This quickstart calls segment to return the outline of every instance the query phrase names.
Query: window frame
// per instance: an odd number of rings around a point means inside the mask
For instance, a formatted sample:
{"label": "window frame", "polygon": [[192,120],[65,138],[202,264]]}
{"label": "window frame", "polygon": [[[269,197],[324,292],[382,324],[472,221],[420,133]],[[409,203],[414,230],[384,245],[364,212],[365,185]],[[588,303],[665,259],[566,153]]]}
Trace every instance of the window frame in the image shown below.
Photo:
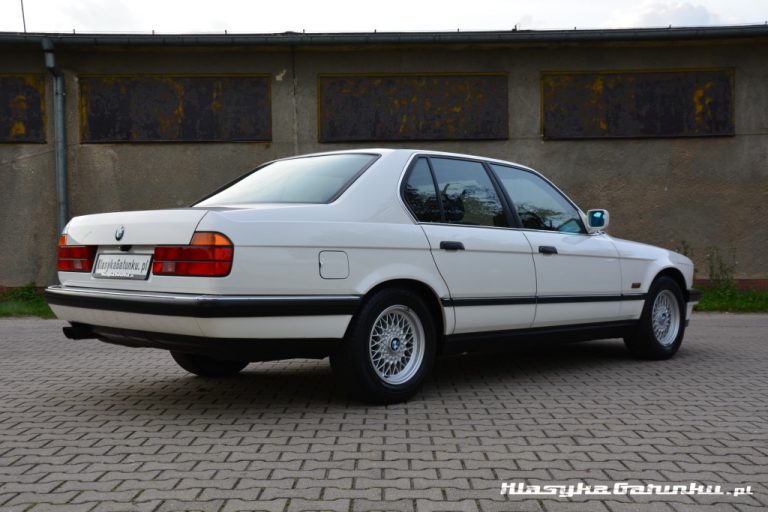
{"label": "window frame", "polygon": [[[506,229],[516,229],[521,226],[520,221],[515,209],[511,207],[509,200],[497,178],[486,161],[478,158],[470,158],[452,155],[430,154],[414,154],[406,169],[400,183],[400,197],[409,214],[417,224],[431,224],[468,227],[475,228]],[[479,225],[448,222],[446,217],[431,158],[454,160],[481,164],[492,185],[499,200],[508,226]],[[416,165],[421,157],[426,160],[437,198],[440,211],[441,222],[429,222],[419,220],[408,201],[406,194],[406,186]]]}
{"label": "window frame", "polygon": [[[432,224],[448,224],[446,220],[445,211],[443,207],[442,200],[437,184],[435,174],[429,159],[422,155],[415,155],[412,159],[407,168],[400,185],[400,192],[401,198],[408,211],[417,223]],[[422,157],[426,163],[429,174],[431,178],[440,215],[440,222],[432,222],[420,220],[408,200],[406,195],[408,182],[416,167]]]}
{"label": "window frame", "polygon": [[[590,235],[584,223],[584,213],[567,195],[550,180],[535,170],[505,162],[450,155],[422,153],[417,153],[412,156],[400,181],[400,199],[409,214],[416,224],[430,224],[491,229],[513,229],[536,232],[549,233],[557,233],[565,235]],[[479,163],[483,166],[501,202],[508,223],[507,227],[453,223],[445,221],[445,212],[437,185],[437,181],[430,158],[449,159]],[[528,173],[541,179],[547,184],[570,205],[575,209],[578,215],[578,221],[582,231],[577,233],[562,231],[542,230],[524,227],[518,213],[516,205],[507,192],[501,181],[501,179],[493,168],[494,165]],[[417,163],[420,158],[426,159],[440,210],[441,222],[429,222],[419,220],[408,201],[405,193],[408,181]]]}
{"label": "window frame", "polygon": [[[584,223],[583,214],[581,209],[561,190],[550,180],[534,170],[510,164],[494,162],[489,162],[488,166],[491,172],[496,178],[514,212],[520,223],[520,229],[527,231],[567,234],[580,235],[590,235]],[[500,167],[504,167],[532,175],[540,179],[551,188],[570,205],[574,208],[579,217],[577,219],[582,231],[577,233],[572,232],[548,230],[530,228],[523,226],[515,203],[509,195],[502,183],[501,179],[493,168],[494,165]]]}

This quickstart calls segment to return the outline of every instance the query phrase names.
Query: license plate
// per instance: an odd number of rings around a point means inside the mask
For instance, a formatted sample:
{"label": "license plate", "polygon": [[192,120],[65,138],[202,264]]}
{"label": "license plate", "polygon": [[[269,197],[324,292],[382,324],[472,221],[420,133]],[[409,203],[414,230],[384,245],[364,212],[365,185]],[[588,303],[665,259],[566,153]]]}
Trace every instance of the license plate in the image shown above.
{"label": "license plate", "polygon": [[148,254],[124,254],[120,253],[112,254],[108,253],[99,255],[95,263],[93,274],[94,278],[122,279],[143,280],[148,278],[151,262],[152,255]]}

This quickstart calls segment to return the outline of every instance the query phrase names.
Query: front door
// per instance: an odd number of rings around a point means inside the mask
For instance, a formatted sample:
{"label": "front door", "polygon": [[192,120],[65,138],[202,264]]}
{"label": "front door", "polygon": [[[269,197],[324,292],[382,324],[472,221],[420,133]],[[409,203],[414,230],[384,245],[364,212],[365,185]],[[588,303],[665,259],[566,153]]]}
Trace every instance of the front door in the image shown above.
{"label": "front door", "polygon": [[513,204],[519,217],[524,233],[532,248],[536,271],[537,289],[537,306],[533,327],[614,321],[620,317],[621,287],[620,265],[618,251],[608,237],[601,234],[588,234],[577,208],[557,189],[537,174],[521,169],[498,165],[491,165]]}

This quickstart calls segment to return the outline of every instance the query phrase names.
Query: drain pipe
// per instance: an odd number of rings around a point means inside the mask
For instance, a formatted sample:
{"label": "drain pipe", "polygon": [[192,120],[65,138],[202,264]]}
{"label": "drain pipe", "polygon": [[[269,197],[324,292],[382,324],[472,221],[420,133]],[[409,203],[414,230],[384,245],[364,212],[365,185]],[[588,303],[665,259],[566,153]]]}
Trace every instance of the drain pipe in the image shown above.
{"label": "drain pipe", "polygon": [[65,115],[65,85],[64,74],[56,65],[55,61],[54,46],[51,40],[46,38],[42,40],[42,46],[45,58],[45,65],[53,77],[53,83],[54,99],[53,104],[55,155],[55,164],[57,199],[57,215],[58,233],[62,232],[69,219],[68,191],[67,146]]}

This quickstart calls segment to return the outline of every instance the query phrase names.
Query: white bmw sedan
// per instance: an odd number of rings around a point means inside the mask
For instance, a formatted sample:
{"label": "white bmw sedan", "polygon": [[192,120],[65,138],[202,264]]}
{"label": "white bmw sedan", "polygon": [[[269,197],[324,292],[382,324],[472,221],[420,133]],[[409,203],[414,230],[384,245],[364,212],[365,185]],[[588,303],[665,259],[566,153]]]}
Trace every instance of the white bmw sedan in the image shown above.
{"label": "white bmw sedan", "polygon": [[610,218],[604,209],[584,213],[545,177],[525,166],[493,159],[420,150],[369,149],[308,155],[268,162],[189,208],[97,214],[73,218],[61,236],[58,249],[59,285],[47,288],[46,297],[57,316],[71,323],[64,333],[71,339],[95,338],[120,345],[166,349],[186,371],[209,378],[236,374],[250,362],[287,358],[330,358],[332,368],[351,393],[369,402],[388,403],[406,400],[420,388],[437,354],[514,346],[516,340],[547,339],[571,341],[619,337],[638,358],[665,359],[677,352],[698,293],[692,289],[693,265],[685,256],[660,248],[612,238],[604,232]]}

